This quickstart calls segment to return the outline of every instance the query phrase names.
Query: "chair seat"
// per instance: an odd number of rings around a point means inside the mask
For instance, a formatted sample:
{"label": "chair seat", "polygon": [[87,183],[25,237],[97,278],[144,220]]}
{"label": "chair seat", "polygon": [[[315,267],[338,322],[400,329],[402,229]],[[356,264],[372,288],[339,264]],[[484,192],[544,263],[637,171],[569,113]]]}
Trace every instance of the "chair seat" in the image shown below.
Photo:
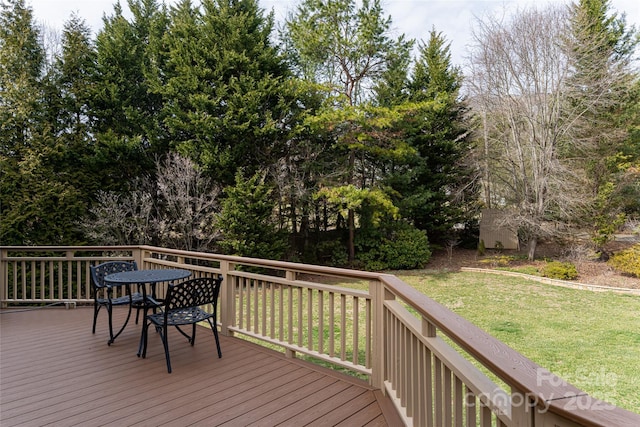
{"label": "chair seat", "polygon": [[[130,299],[128,295],[124,295],[126,296],[122,296],[115,298],[111,298],[111,306],[122,305],[127,305],[130,303]],[[134,304],[141,304],[143,301],[143,296],[139,293],[136,292],[131,295],[132,298],[131,301]],[[107,304],[109,299],[105,298],[97,298],[97,302],[100,304]]]}
{"label": "chair seat", "polygon": [[[203,321],[213,316],[212,315],[198,307],[190,307],[171,310],[167,313],[167,326],[186,325]],[[156,325],[163,326],[165,313],[158,313],[156,314],[148,315],[148,320],[152,322]]]}

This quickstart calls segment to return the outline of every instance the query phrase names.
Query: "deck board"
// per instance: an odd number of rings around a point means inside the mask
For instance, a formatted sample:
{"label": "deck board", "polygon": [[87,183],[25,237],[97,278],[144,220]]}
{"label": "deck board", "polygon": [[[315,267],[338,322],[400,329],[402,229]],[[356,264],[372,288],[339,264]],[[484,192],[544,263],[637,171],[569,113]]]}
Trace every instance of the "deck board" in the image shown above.
{"label": "deck board", "polygon": [[[188,425],[223,426],[294,426],[311,425],[376,426],[401,425],[400,419],[387,399],[360,380],[297,360],[233,337],[220,336],[223,358],[217,357],[213,335],[205,328],[199,329],[195,346],[191,346],[176,332],[170,333],[169,342],[173,372],[167,373],[162,345],[158,335],[151,332],[146,359],[136,357],[141,327],[133,319],[113,345],[107,346],[106,313],[100,313],[96,334],[91,334],[92,308],[80,307],[72,310],[52,308],[30,310],[5,308],[0,313],[0,422],[1,426],[96,426],[107,425],[130,426],[183,426]],[[116,322],[123,321],[126,311],[122,308],[115,308]]]}

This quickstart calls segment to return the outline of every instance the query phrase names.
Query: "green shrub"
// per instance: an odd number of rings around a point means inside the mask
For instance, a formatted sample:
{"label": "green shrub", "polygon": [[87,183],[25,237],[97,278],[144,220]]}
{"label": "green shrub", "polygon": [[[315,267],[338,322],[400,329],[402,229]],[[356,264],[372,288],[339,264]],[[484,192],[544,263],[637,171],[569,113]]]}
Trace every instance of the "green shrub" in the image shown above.
{"label": "green shrub", "polygon": [[327,241],[318,243],[316,249],[318,259],[325,265],[340,267],[346,266],[348,263],[348,251],[346,245],[339,241],[335,240],[331,241]]}
{"label": "green shrub", "polygon": [[608,264],[612,266],[615,269],[623,273],[631,275],[640,278],[640,244],[637,244],[627,249],[616,253],[609,259]]}
{"label": "green shrub", "polygon": [[493,267],[504,267],[509,265],[510,263],[514,258],[510,256],[502,255],[498,255],[500,256],[492,256],[488,258],[480,260],[481,263],[485,264],[489,264]]}
{"label": "green shrub", "polygon": [[361,268],[371,271],[412,269],[423,268],[431,258],[431,251],[426,233],[404,222],[396,222],[380,227],[361,231],[356,237],[356,260]]}
{"label": "green shrub", "polygon": [[573,280],[578,277],[578,273],[576,268],[574,264],[567,262],[552,261],[543,266],[541,272],[542,276],[548,278],[564,280]]}

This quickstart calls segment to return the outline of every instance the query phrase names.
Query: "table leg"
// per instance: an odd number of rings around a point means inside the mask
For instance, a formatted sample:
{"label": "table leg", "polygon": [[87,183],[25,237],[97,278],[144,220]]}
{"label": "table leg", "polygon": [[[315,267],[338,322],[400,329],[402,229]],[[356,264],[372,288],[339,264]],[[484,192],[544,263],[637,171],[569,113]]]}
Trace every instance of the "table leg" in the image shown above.
{"label": "table leg", "polygon": [[[156,306],[147,300],[147,285],[143,283],[142,288],[142,303],[144,307],[143,311],[142,322],[142,332],[140,335],[140,342],[138,345],[138,357],[142,356],[142,349],[144,345],[144,341],[146,340],[147,328],[147,315],[149,312],[149,307],[153,305],[154,308]],[[155,295],[155,284],[151,284],[152,288],[151,295]]]}
{"label": "table leg", "polygon": [[147,317],[149,309],[153,309],[153,313],[156,313],[156,309],[160,307],[159,303],[163,300],[157,301],[156,294],[156,283],[154,282],[149,284],[151,291],[151,299],[148,300],[146,292],[146,283],[142,287],[142,292],[144,308],[144,311],[142,330],[137,356],[140,357],[143,355],[144,342],[148,339]]}

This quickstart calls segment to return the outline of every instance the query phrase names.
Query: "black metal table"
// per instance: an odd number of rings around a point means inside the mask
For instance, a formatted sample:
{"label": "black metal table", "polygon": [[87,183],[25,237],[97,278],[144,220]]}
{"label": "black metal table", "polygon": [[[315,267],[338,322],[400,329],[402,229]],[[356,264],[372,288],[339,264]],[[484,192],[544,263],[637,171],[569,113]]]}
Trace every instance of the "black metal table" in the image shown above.
{"label": "black metal table", "polygon": [[[146,321],[146,317],[149,308],[155,308],[158,306],[155,291],[155,284],[163,282],[171,282],[189,277],[192,271],[181,269],[152,269],[150,270],[140,270],[126,271],[112,274],[105,276],[104,280],[106,285],[113,287],[122,286],[130,286],[134,284],[139,284],[142,291],[144,310],[144,316],[143,321]],[[130,304],[129,309],[129,315],[126,320],[119,333],[110,338],[109,344],[111,344],[128,323],[132,308]],[[147,285],[150,285],[151,292],[150,299],[147,295]],[[138,353],[140,354],[140,347]]]}

